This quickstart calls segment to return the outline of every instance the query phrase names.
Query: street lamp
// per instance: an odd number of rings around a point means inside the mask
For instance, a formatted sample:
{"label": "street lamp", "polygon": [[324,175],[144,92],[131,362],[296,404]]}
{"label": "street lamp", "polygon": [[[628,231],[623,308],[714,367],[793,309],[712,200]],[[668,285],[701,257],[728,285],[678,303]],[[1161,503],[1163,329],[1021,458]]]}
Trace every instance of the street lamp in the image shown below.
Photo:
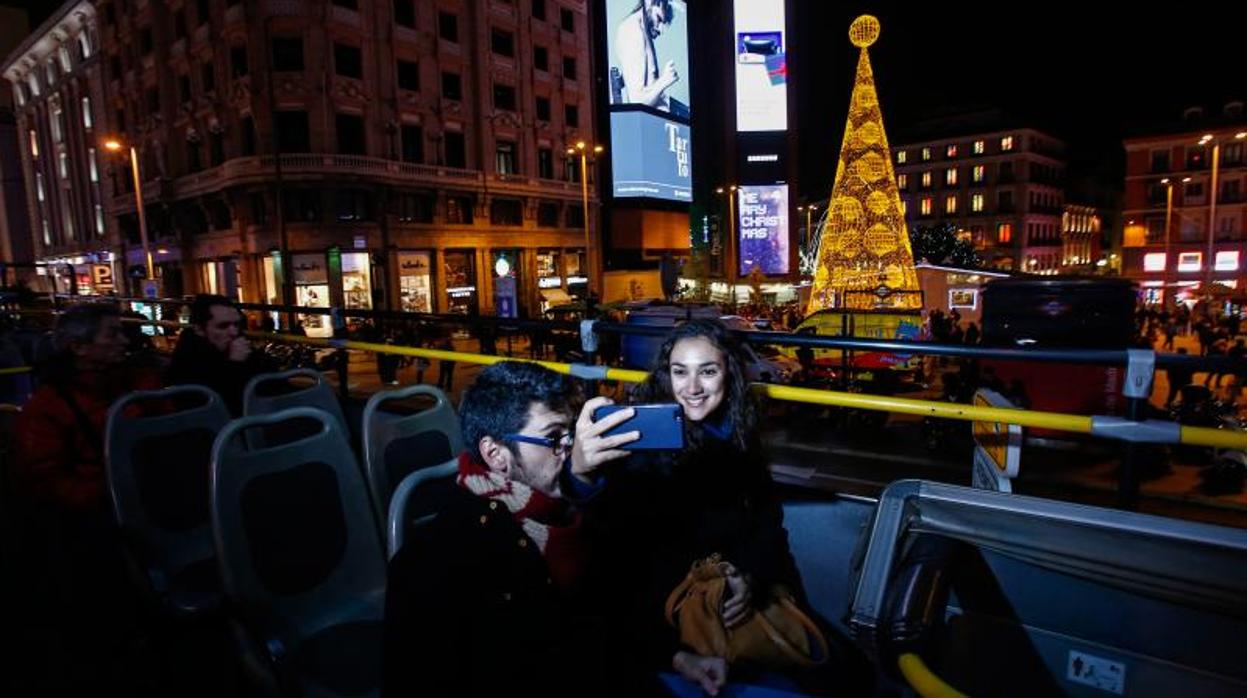
{"label": "street lamp", "polygon": [[[153,258],[149,248],[139,164],[135,147],[131,144],[129,151],[139,224],[140,240],[146,262],[146,275],[148,279],[155,279]],[[126,146],[116,139],[109,139],[102,144],[108,152],[120,153]]]}
{"label": "street lamp", "polygon": [[726,186],[716,188],[716,194],[724,195],[726,190],[729,206],[728,267],[728,280],[731,292],[731,303],[734,309],[736,302],[737,258],[736,239],[736,227],[737,223],[735,211],[735,199],[737,187],[734,183]]}
{"label": "street lamp", "polygon": [[[1173,212],[1173,183],[1170,178],[1162,178],[1161,183],[1167,187],[1166,200],[1165,239],[1165,263],[1163,275],[1163,282],[1165,289],[1169,288],[1170,269],[1177,265],[1171,258],[1171,224]],[[1191,181],[1191,177],[1183,177],[1181,183],[1185,184]],[[1173,293],[1169,290],[1165,290],[1166,297]]]}
{"label": "street lamp", "polygon": [[580,160],[580,175],[582,186],[582,218],[584,227],[585,245],[585,271],[587,277],[593,268],[590,262],[591,247],[589,214],[587,166],[589,153],[600,154],[605,150],[602,145],[595,144],[591,145],[583,141],[577,141],[575,145],[567,148],[567,155],[575,157],[578,153]]}
{"label": "street lamp", "polygon": [[[806,220],[805,233],[803,243],[808,247],[811,243],[812,239],[811,220],[813,212],[818,209],[818,205],[813,204],[802,206],[798,205],[797,210],[805,212]],[[807,254],[809,253],[807,249]]]}
{"label": "street lamp", "polygon": [[[1209,142],[1213,142],[1212,161],[1211,188],[1209,210],[1207,257],[1205,261],[1205,292],[1210,291],[1215,263],[1214,249],[1215,237],[1215,218],[1218,188],[1219,162],[1221,139],[1210,133],[1203,136],[1199,141],[1199,145],[1206,146]],[[1247,139],[1247,132],[1238,132],[1232,137],[1236,140],[1242,140]]]}

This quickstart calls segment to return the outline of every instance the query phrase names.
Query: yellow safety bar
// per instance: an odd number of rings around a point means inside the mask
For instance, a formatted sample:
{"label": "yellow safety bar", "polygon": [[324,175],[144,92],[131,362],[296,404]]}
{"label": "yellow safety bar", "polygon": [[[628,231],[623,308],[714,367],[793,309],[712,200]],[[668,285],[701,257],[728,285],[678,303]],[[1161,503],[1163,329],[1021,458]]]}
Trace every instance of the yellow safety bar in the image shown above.
{"label": "yellow safety bar", "polygon": [[[783,401],[881,411],[964,421],[995,422],[1084,434],[1092,434],[1093,417],[1020,409],[1001,408],[787,386],[754,383],[752,389],[771,398]],[[250,331],[245,333],[250,338],[296,343],[328,348],[339,348],[487,365],[503,361],[529,361],[563,374],[573,374],[572,364],[442,350],[296,335]],[[1247,449],[1247,433],[1203,427],[1180,426],[1179,444],[1220,448]],[[636,383],[644,381],[648,373],[643,371],[615,368],[593,367],[606,370],[605,379]],[[180,328],[183,324],[173,321],[156,321],[122,318],[126,322]]]}
{"label": "yellow safety bar", "polygon": [[958,420],[1008,423],[1080,433],[1091,433],[1092,417],[1028,410],[977,406],[954,403],[854,393],[850,393],[768,384],[756,384],[768,397],[787,401],[893,412]]}
{"label": "yellow safety bar", "polygon": [[910,653],[904,653],[898,659],[899,669],[906,680],[916,693],[923,698],[968,698],[968,696],[949,685],[932,672],[918,654]]}
{"label": "yellow safety bar", "polygon": [[33,367],[27,366],[16,366],[18,367],[0,368],[0,376],[5,375],[9,375],[27,373],[31,371]]}
{"label": "yellow safety bar", "polygon": [[[538,364],[557,372],[565,374],[572,374],[572,364],[539,360],[522,359],[503,356],[486,355],[454,351],[417,348],[386,344],[324,338],[315,338],[298,335],[276,334],[260,332],[247,332],[247,336],[258,339],[263,338],[300,343],[329,348],[341,348],[441,360],[488,365],[504,361],[524,361]],[[615,368],[606,367],[606,379],[630,382],[643,382],[648,374],[643,371]]]}
{"label": "yellow safety bar", "polygon": [[[1092,434],[1092,417],[1040,411],[967,405],[963,404],[755,383],[753,389],[776,400],[900,413],[965,421],[998,422],[1084,434]],[[511,360],[530,361],[564,374],[572,373],[572,364],[468,353],[464,352],[406,347],[394,345],[256,332],[248,332],[249,337],[265,338],[324,347],[332,347],[470,363],[489,364]],[[1201,427],[1182,426],[1180,430],[1180,443],[1189,445],[1247,449],[1247,433]],[[607,367],[606,379],[638,383],[645,380],[647,372]]]}

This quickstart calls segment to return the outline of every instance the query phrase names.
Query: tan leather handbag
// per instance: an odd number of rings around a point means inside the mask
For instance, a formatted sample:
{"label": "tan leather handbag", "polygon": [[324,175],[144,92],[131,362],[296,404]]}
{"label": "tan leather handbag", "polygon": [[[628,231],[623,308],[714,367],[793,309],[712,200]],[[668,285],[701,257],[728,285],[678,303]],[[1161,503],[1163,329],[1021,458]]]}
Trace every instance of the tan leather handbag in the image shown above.
{"label": "tan leather handbag", "polygon": [[809,617],[796,606],[789,593],[781,587],[772,587],[755,605],[746,622],[730,630],[724,626],[721,613],[730,565],[716,554],[694,563],[685,579],[668,596],[665,611],[667,621],[679,630],[681,642],[703,656],[723,657],[731,664],[740,661],[753,662],[772,669],[804,668],[820,665],[828,659],[827,640]]}

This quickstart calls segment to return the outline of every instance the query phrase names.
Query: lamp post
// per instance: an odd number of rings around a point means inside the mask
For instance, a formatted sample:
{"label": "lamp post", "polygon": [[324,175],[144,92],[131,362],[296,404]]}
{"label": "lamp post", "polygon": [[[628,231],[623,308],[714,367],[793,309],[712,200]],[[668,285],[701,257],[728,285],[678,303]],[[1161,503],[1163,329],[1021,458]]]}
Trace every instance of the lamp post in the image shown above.
{"label": "lamp post", "polygon": [[[1170,178],[1163,178],[1160,182],[1167,187],[1166,198],[1165,241],[1165,263],[1162,280],[1166,300],[1174,293],[1169,289],[1170,270],[1176,263],[1171,261],[1171,248],[1172,244],[1171,229],[1171,224],[1173,212],[1173,188],[1174,184]],[[1185,177],[1180,181],[1184,184],[1191,182],[1191,177]]]}
{"label": "lamp post", "polygon": [[[598,144],[588,144],[584,141],[578,141],[575,145],[567,148],[567,154],[574,157],[579,154],[580,168],[580,177],[582,185],[582,219],[584,227],[585,247],[585,274],[589,275],[590,270],[594,269],[590,261],[591,255],[590,220],[588,193],[587,167],[589,153],[600,154],[604,151],[603,146]],[[593,284],[588,284],[591,289]],[[597,280],[599,285],[601,280]]]}
{"label": "lamp post", "polygon": [[[731,305],[734,310],[736,303],[736,284],[738,268],[736,241],[736,228],[737,222],[735,212],[735,197],[737,189],[737,185],[731,184],[726,187],[726,192],[729,205],[728,268],[728,281],[730,292]],[[725,194],[725,187],[718,187],[715,192],[720,195]]]}
{"label": "lamp post", "polygon": [[806,223],[804,236],[802,242],[807,248],[812,240],[812,236],[811,221],[813,212],[819,207],[815,204],[811,204],[803,206],[797,206],[798,211],[805,211]]}
{"label": "lamp post", "polygon": [[[145,259],[146,269],[146,278],[155,279],[153,258],[149,248],[139,164],[135,147],[130,144],[129,152],[136,202],[141,244]],[[104,148],[110,152],[117,153],[122,151],[126,146],[116,139],[108,139],[103,144]]]}
{"label": "lamp post", "polygon": [[[1205,292],[1210,291],[1213,278],[1213,272],[1215,264],[1215,219],[1217,198],[1220,151],[1221,139],[1213,134],[1205,134],[1199,141],[1200,146],[1206,146],[1210,141],[1213,145],[1212,158],[1211,187],[1209,208],[1208,227],[1207,257],[1205,263]],[[1234,134],[1233,138],[1240,141],[1247,138],[1247,132],[1239,132]]]}

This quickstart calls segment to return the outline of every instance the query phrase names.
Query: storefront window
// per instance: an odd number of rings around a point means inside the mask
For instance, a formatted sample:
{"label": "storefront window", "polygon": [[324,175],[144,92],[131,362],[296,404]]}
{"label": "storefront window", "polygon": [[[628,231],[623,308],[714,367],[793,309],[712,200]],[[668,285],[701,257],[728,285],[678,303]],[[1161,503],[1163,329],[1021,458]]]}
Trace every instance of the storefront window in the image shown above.
{"label": "storefront window", "polygon": [[584,249],[579,249],[565,251],[565,267],[567,287],[568,291],[575,295],[581,295],[587,293],[588,287],[588,282],[584,260]]}
{"label": "storefront window", "polygon": [[217,271],[218,263],[214,261],[202,262],[202,286],[209,294],[218,294],[218,275]]}
{"label": "storefront window", "polygon": [[202,264],[202,287],[209,293],[222,295],[237,300],[241,300],[241,291],[239,283],[238,261],[233,259],[207,261]]}
{"label": "storefront window", "polygon": [[342,274],[343,302],[346,309],[362,309],[367,310],[372,309],[370,255],[366,252],[349,252],[342,254]]}
{"label": "storefront window", "polygon": [[563,280],[561,266],[563,254],[556,250],[543,250],[538,252],[537,259],[538,290],[541,298],[541,311],[543,312],[553,306],[567,303],[570,299],[563,287]]}
{"label": "storefront window", "polygon": [[90,268],[83,265],[74,266],[77,289],[77,293],[81,295],[94,295],[94,290],[91,281]]}
{"label": "storefront window", "polygon": [[474,261],[474,250],[448,250],[443,255],[444,272],[446,281],[446,308],[449,313],[474,314],[478,311],[475,268]]}
{"label": "storefront window", "polygon": [[[262,302],[271,305],[280,305],[282,298],[282,293],[278,276],[280,269],[276,253],[272,253],[263,257],[262,263],[264,282],[262,293]],[[270,311],[270,315],[273,321],[274,327],[280,326],[280,314],[275,311]]]}
{"label": "storefront window", "polygon": [[[293,255],[293,277],[295,289],[295,303],[300,306],[329,308],[330,300],[328,277],[325,255],[321,253]],[[309,337],[332,337],[332,327],[327,315],[300,315],[298,319]]]}
{"label": "storefront window", "polygon": [[264,293],[264,303],[273,305],[280,304],[281,300],[281,290],[277,278],[275,266],[275,255],[267,255],[263,259]]}
{"label": "storefront window", "polygon": [[429,313],[433,312],[431,294],[431,282],[432,254],[428,252],[400,252],[399,257],[400,301],[402,312]]}

